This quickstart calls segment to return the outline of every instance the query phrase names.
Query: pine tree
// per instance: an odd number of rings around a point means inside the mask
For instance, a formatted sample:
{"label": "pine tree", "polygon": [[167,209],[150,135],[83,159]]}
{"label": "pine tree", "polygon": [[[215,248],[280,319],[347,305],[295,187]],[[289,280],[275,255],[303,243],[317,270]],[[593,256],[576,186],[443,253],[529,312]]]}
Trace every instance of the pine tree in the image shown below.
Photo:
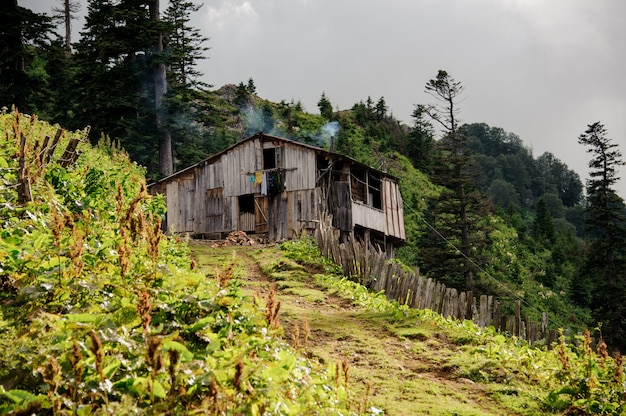
{"label": "pine tree", "polygon": [[[421,106],[421,110],[442,127],[443,137],[437,144],[435,167],[433,174],[433,181],[445,188],[433,209],[433,224],[437,230],[437,234],[430,234],[431,244],[423,249],[424,254],[422,258],[425,262],[428,271],[450,285],[475,290],[474,275],[477,271],[476,264],[481,262],[481,252],[486,241],[478,235],[486,232],[478,233],[478,223],[483,214],[485,203],[484,198],[477,192],[472,180],[471,154],[466,136],[459,131],[459,126],[457,101],[464,89],[461,83],[453,79],[446,71],[440,70],[436,79],[432,79],[426,83],[426,92],[432,95],[439,103]],[[444,237],[446,242],[442,243]]]}
{"label": "pine tree", "polygon": [[[188,99],[198,98],[192,94],[196,91],[212,87],[201,80],[203,75],[197,68],[198,62],[206,58],[205,54],[210,49],[206,45],[208,38],[202,36],[199,30],[190,25],[191,15],[199,10],[201,6],[197,5],[190,1],[182,0],[169,0],[169,5],[164,14],[164,20],[169,26],[164,40],[168,57],[168,81],[175,93],[181,93]],[[255,86],[251,78],[248,82],[248,86]]]}
{"label": "pine tree", "polygon": [[67,56],[71,55],[72,51],[72,42],[71,38],[72,30],[71,20],[76,19],[75,15],[80,11],[80,4],[74,0],[60,0],[62,7],[56,7],[52,9],[56,13],[55,18],[63,22],[65,29],[65,35],[64,42],[66,54]]}
{"label": "pine tree", "polygon": [[234,103],[239,107],[243,107],[247,106],[251,104],[251,94],[246,85],[241,81],[237,86],[235,92]]}
{"label": "pine tree", "polygon": [[52,27],[52,19],[46,15],[35,13],[28,9],[18,6],[17,0],[5,0],[0,2],[0,106],[10,107],[14,105],[21,111],[27,113],[35,113],[44,117],[50,114],[51,92],[49,69],[47,65],[47,54],[51,49]]}
{"label": "pine tree", "polygon": [[75,61],[76,65],[74,106],[73,111],[75,115],[73,127],[77,128],[89,124],[96,135],[106,134],[115,139],[120,140],[133,159],[153,172],[158,170],[158,145],[154,139],[158,134],[154,120],[154,88],[153,69],[148,57],[154,43],[153,39],[154,31],[149,28],[150,16],[147,1],[131,0],[114,1],[110,0],[89,0],[85,29],[80,40],[76,45]]}
{"label": "pine tree", "polygon": [[385,116],[386,117],[388,109],[384,97],[380,97],[375,106],[374,111],[376,116],[377,122],[383,120]]}
{"label": "pine tree", "polygon": [[590,171],[586,187],[587,193],[587,205],[585,209],[585,226],[591,239],[588,248],[586,260],[582,270],[581,280],[586,283],[579,286],[591,289],[592,308],[596,319],[603,322],[603,334],[615,347],[626,348],[626,221],[624,200],[615,192],[614,187],[618,180],[617,167],[625,165],[620,151],[607,135],[607,131],[601,123],[597,122],[588,126],[587,130],[579,136],[578,142],[589,147],[587,151],[594,155],[589,163]]}
{"label": "pine tree", "polygon": [[246,89],[251,93],[249,94],[256,94],[256,86],[252,77],[248,81]]}
{"label": "pine tree", "polygon": [[535,239],[540,242],[545,243],[554,244],[556,235],[554,225],[551,214],[543,197],[539,199],[537,205],[535,217],[533,234]]}
{"label": "pine tree", "polygon": [[174,166],[171,131],[169,123],[168,112],[166,108],[165,97],[168,91],[167,76],[165,60],[163,54],[164,50],[163,37],[163,28],[160,24],[160,4],[159,0],[152,0],[149,5],[151,28],[154,28],[153,41],[151,50],[154,88],[154,103],[156,128],[158,132],[159,142],[159,173],[163,176],[168,176],[174,173]]}
{"label": "pine tree", "polygon": [[212,86],[202,80],[203,74],[198,69],[199,62],[206,58],[205,54],[210,48],[206,46],[208,39],[202,35],[198,29],[190,25],[191,16],[199,10],[200,6],[189,0],[170,0],[162,21],[166,25],[164,32],[165,59],[167,66],[168,92],[166,99],[168,114],[168,124],[172,137],[172,145],[176,168],[184,168],[204,158],[217,144],[210,141],[222,141],[215,137],[215,130],[211,129],[214,113],[210,103],[208,89]]}
{"label": "pine tree", "polygon": [[332,104],[328,98],[326,96],[325,92],[323,92],[320,99],[317,104],[319,110],[322,117],[327,120],[331,120],[332,119],[333,111]]}
{"label": "pine tree", "polygon": [[167,175],[173,172],[173,157],[184,159],[195,157],[195,149],[204,146],[203,132],[194,127],[210,118],[206,97],[205,84],[198,78],[202,75],[194,68],[206,48],[200,46],[204,40],[195,29],[189,27],[189,14],[199,9],[193,3],[179,0],[171,1],[163,19],[159,17],[158,0],[89,0],[85,29],[76,48],[75,60],[77,64],[75,110],[75,124],[91,124],[96,134],[104,133],[119,140],[135,161],[147,167],[149,174]]}
{"label": "pine tree", "polygon": [[414,121],[413,125],[407,136],[407,143],[405,146],[409,158],[415,167],[423,172],[427,173],[431,172],[433,161],[434,133],[434,129],[431,123],[426,118],[423,106],[417,105],[412,114]]}

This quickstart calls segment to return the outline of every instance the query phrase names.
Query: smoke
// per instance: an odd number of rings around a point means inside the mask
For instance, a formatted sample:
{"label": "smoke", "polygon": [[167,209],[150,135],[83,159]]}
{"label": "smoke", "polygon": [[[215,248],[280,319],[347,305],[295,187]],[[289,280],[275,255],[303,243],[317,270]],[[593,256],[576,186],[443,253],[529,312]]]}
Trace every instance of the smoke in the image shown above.
{"label": "smoke", "polygon": [[263,110],[250,105],[248,105],[240,109],[240,111],[244,127],[244,131],[246,135],[249,135],[261,132],[272,135],[280,136],[284,136],[284,132],[279,128],[277,128],[273,114],[267,111],[263,111]]}
{"label": "smoke", "polygon": [[330,121],[332,122],[328,122],[322,126],[321,130],[323,134],[327,135],[328,137],[335,136],[337,135],[340,129],[340,125],[338,121]]}
{"label": "smoke", "polygon": [[323,148],[330,148],[331,136],[336,139],[341,127],[339,121],[333,121],[325,123],[319,130],[315,131],[304,130],[298,127],[294,127],[292,131],[289,131],[285,122],[276,118],[270,108],[261,108],[251,105],[240,107],[240,112],[243,130],[244,134],[247,136],[261,132],[272,135],[310,144],[316,145]]}
{"label": "smoke", "polygon": [[340,129],[340,125],[338,121],[331,121],[323,125],[320,130],[321,132],[316,138],[319,146],[322,147],[326,147],[326,148],[330,147],[331,137],[336,139]]}

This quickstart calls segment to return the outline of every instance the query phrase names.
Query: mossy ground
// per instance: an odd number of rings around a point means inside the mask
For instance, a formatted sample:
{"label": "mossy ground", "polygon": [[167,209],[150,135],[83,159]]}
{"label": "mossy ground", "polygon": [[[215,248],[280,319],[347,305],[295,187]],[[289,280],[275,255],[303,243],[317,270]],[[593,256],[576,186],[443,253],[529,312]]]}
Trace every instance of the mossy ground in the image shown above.
{"label": "mossy ground", "polygon": [[199,266],[210,276],[213,268],[233,260],[237,262],[237,275],[250,299],[263,299],[273,286],[281,305],[280,319],[285,339],[305,356],[323,363],[334,363],[348,368],[348,383],[353,409],[392,415],[432,414],[437,415],[484,415],[545,414],[540,401],[529,399],[541,397],[542,392],[531,385],[519,384],[497,360],[484,358],[472,352],[477,348],[463,332],[457,332],[428,319],[416,319],[395,310],[374,310],[356,304],[316,277],[320,271],[303,266],[287,258],[277,246],[251,247],[226,247],[214,248],[209,245],[191,242],[190,246]]}

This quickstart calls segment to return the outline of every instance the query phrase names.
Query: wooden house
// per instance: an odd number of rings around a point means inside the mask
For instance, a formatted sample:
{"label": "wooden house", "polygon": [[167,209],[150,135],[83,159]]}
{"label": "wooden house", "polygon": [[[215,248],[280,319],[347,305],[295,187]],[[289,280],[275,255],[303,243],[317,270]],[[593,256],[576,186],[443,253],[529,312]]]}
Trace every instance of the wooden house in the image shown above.
{"label": "wooden house", "polygon": [[167,206],[166,230],[176,233],[188,233],[195,237],[214,239],[222,238],[231,231],[240,230],[250,234],[264,234],[269,241],[281,241],[299,236],[303,230],[315,230],[324,212],[332,215],[332,226],[340,230],[343,240],[351,237],[370,242],[389,252],[406,241],[402,201],[396,177],[362,164],[351,158],[319,148],[283,138],[260,133],[244,139],[215,155],[150,185],[151,194],[165,194]]}

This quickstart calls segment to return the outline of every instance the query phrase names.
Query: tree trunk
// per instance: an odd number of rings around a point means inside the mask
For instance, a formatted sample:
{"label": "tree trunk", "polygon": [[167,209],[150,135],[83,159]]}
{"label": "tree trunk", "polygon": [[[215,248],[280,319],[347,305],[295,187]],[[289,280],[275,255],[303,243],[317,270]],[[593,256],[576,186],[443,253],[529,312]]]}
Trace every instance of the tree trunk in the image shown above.
{"label": "tree trunk", "polygon": [[[164,97],[167,92],[167,87],[166,68],[164,62],[157,62],[154,66],[155,110],[156,118],[156,126],[161,135],[159,139],[159,172],[164,176],[169,176],[174,172],[171,133],[167,124],[167,114],[163,104]],[[150,10],[151,18],[156,24],[160,19],[159,0],[153,0],[150,5]],[[160,61],[162,59],[163,45],[163,36],[160,30],[154,46],[155,54]]]}
{"label": "tree trunk", "polygon": [[[22,31],[24,22],[20,19],[18,0],[5,0],[0,3],[0,13],[4,19],[12,23],[5,22],[2,32],[2,43],[0,50],[9,59],[2,64],[8,64],[10,58],[12,61],[9,71],[16,73],[25,71],[25,64],[23,54]],[[2,80],[6,82],[7,78]]]}
{"label": "tree trunk", "polygon": [[68,57],[71,53],[71,31],[72,5],[70,0],[64,0],[64,7],[63,11],[64,15],[65,33],[65,44],[66,54]]}

